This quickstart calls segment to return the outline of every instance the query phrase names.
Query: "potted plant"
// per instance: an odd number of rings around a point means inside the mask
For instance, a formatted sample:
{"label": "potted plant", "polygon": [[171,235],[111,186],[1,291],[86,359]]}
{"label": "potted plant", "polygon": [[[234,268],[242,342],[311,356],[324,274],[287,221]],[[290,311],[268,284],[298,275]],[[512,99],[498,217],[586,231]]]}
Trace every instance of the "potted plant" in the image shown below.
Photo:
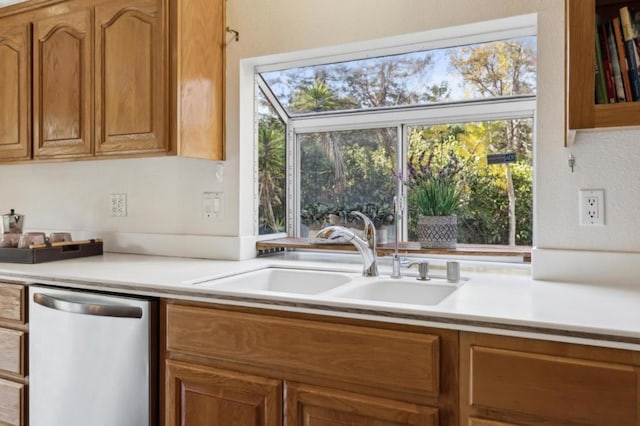
{"label": "potted plant", "polygon": [[438,162],[434,161],[434,152],[431,152],[426,160],[424,151],[417,159],[412,155],[409,159],[409,179],[404,183],[408,186],[409,206],[417,217],[417,229],[418,239],[422,248],[455,248],[457,243],[457,217],[456,212],[460,204],[462,194],[459,181],[455,176],[463,169],[454,151],[450,149],[446,157]]}
{"label": "potted plant", "polygon": [[395,218],[390,204],[369,202],[364,204],[338,205],[330,211],[327,217],[330,224],[344,226],[353,230],[358,235],[362,236],[363,226],[362,220],[356,216],[350,213],[356,211],[363,213],[372,220],[376,229],[377,240],[380,244],[388,242],[388,225],[393,225]]}
{"label": "potted plant", "polygon": [[318,202],[308,204],[301,210],[300,215],[301,223],[308,228],[308,235],[309,241],[313,241],[317,232],[322,228],[331,209],[326,204]]}

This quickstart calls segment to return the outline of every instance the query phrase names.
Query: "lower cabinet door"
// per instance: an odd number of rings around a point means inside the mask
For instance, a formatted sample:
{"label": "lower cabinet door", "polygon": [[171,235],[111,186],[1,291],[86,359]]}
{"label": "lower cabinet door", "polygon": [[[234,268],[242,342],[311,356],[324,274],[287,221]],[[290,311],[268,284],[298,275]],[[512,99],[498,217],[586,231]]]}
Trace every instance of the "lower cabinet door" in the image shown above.
{"label": "lower cabinet door", "polygon": [[251,425],[256,426],[282,426],[282,382],[277,380],[168,360],[166,366],[165,425],[198,426],[212,425],[237,426]]}
{"label": "lower cabinet door", "polygon": [[434,426],[438,425],[438,409],[414,404],[396,401],[298,383],[286,382],[285,387],[286,425],[323,426],[394,426],[407,425]]}
{"label": "lower cabinet door", "polygon": [[[462,425],[467,423],[471,426],[505,425],[602,426],[640,426],[640,369],[638,365],[639,353],[631,351],[493,335],[461,333],[460,340],[460,396]],[[480,418],[496,420],[488,423]]]}
{"label": "lower cabinet door", "polygon": [[22,384],[17,383],[6,380],[0,379],[0,425],[20,426],[25,424],[23,410],[26,391],[26,386]]}
{"label": "lower cabinet door", "polygon": [[474,418],[469,418],[468,426],[520,426],[513,423],[506,423],[497,421],[480,419]]}

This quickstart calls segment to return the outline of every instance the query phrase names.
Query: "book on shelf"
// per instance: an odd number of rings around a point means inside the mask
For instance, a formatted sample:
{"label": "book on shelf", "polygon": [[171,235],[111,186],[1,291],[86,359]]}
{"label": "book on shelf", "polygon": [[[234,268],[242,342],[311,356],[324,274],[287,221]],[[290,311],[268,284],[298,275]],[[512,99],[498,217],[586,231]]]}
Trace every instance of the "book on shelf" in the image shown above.
{"label": "book on shelf", "polygon": [[603,67],[602,52],[598,35],[598,29],[599,27],[598,22],[598,18],[596,18],[596,22],[595,31],[596,35],[595,40],[595,59],[594,63],[595,73],[595,100],[597,104],[604,104],[608,103],[608,98],[606,85],[604,72]]}
{"label": "book on shelf", "polygon": [[612,69],[612,61],[606,33],[606,24],[600,24],[597,28],[599,39],[602,62],[602,69],[604,76],[606,86],[607,98],[607,103],[615,103],[617,98]]}
{"label": "book on shelf", "polygon": [[608,45],[608,49],[613,77],[616,97],[616,102],[626,102],[626,97],[625,90],[621,71],[620,60],[615,39],[613,25],[613,21],[609,21],[603,25]]}
{"label": "book on shelf", "polygon": [[626,6],[619,9],[620,21],[622,32],[623,43],[628,67],[628,74],[630,82],[633,102],[634,101],[640,100],[640,76],[638,68],[640,60],[638,56],[634,31],[632,24],[629,8]]}
{"label": "book on shelf", "polygon": [[631,101],[633,100],[629,75],[629,70],[624,47],[624,40],[623,40],[619,17],[615,17],[611,22],[612,26],[615,43],[618,55],[619,65],[626,101]]}

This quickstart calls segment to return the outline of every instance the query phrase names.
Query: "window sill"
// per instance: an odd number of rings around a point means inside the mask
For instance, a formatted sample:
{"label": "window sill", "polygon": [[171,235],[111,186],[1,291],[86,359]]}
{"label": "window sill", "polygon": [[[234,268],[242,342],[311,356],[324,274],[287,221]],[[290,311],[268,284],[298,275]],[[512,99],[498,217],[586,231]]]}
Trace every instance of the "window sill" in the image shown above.
{"label": "window sill", "polygon": [[[401,242],[399,245],[399,252],[403,255],[436,255],[488,257],[521,257],[525,263],[531,263],[531,247],[527,246],[515,246],[458,244],[456,249],[421,249],[418,242]],[[336,251],[356,251],[356,248],[350,244],[345,245],[339,244],[321,245],[323,244],[310,244],[306,238],[280,238],[256,242],[256,249],[261,252],[268,252],[279,249],[325,250]],[[377,245],[377,252],[378,256],[393,254],[395,250],[395,243],[387,243]]]}

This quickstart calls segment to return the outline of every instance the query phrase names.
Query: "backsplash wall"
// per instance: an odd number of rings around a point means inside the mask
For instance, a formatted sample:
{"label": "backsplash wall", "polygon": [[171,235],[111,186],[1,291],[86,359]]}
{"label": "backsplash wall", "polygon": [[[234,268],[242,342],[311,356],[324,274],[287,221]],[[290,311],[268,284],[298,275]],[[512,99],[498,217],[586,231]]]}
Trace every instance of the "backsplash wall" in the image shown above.
{"label": "backsplash wall", "polygon": [[[13,208],[18,212],[26,215],[25,227],[29,230],[68,230],[78,235],[101,237],[108,235],[112,238],[120,233],[164,235],[169,246],[180,244],[180,239],[170,238],[175,235],[226,236],[236,237],[237,214],[230,206],[234,206],[237,192],[230,190],[222,170],[222,183],[218,178],[220,163],[203,160],[169,157],[134,159],[82,161],[0,166],[0,208],[3,212]],[[201,194],[205,192],[224,192],[224,216],[217,220],[205,219],[202,213],[203,202]],[[111,217],[109,197],[110,193],[125,193],[127,197],[127,217]],[[239,254],[216,251],[215,246],[201,250],[197,257],[214,257],[237,258]],[[105,247],[122,251],[141,251],[133,247],[127,248],[105,238]],[[180,255],[179,249],[174,252],[165,253]]]}

